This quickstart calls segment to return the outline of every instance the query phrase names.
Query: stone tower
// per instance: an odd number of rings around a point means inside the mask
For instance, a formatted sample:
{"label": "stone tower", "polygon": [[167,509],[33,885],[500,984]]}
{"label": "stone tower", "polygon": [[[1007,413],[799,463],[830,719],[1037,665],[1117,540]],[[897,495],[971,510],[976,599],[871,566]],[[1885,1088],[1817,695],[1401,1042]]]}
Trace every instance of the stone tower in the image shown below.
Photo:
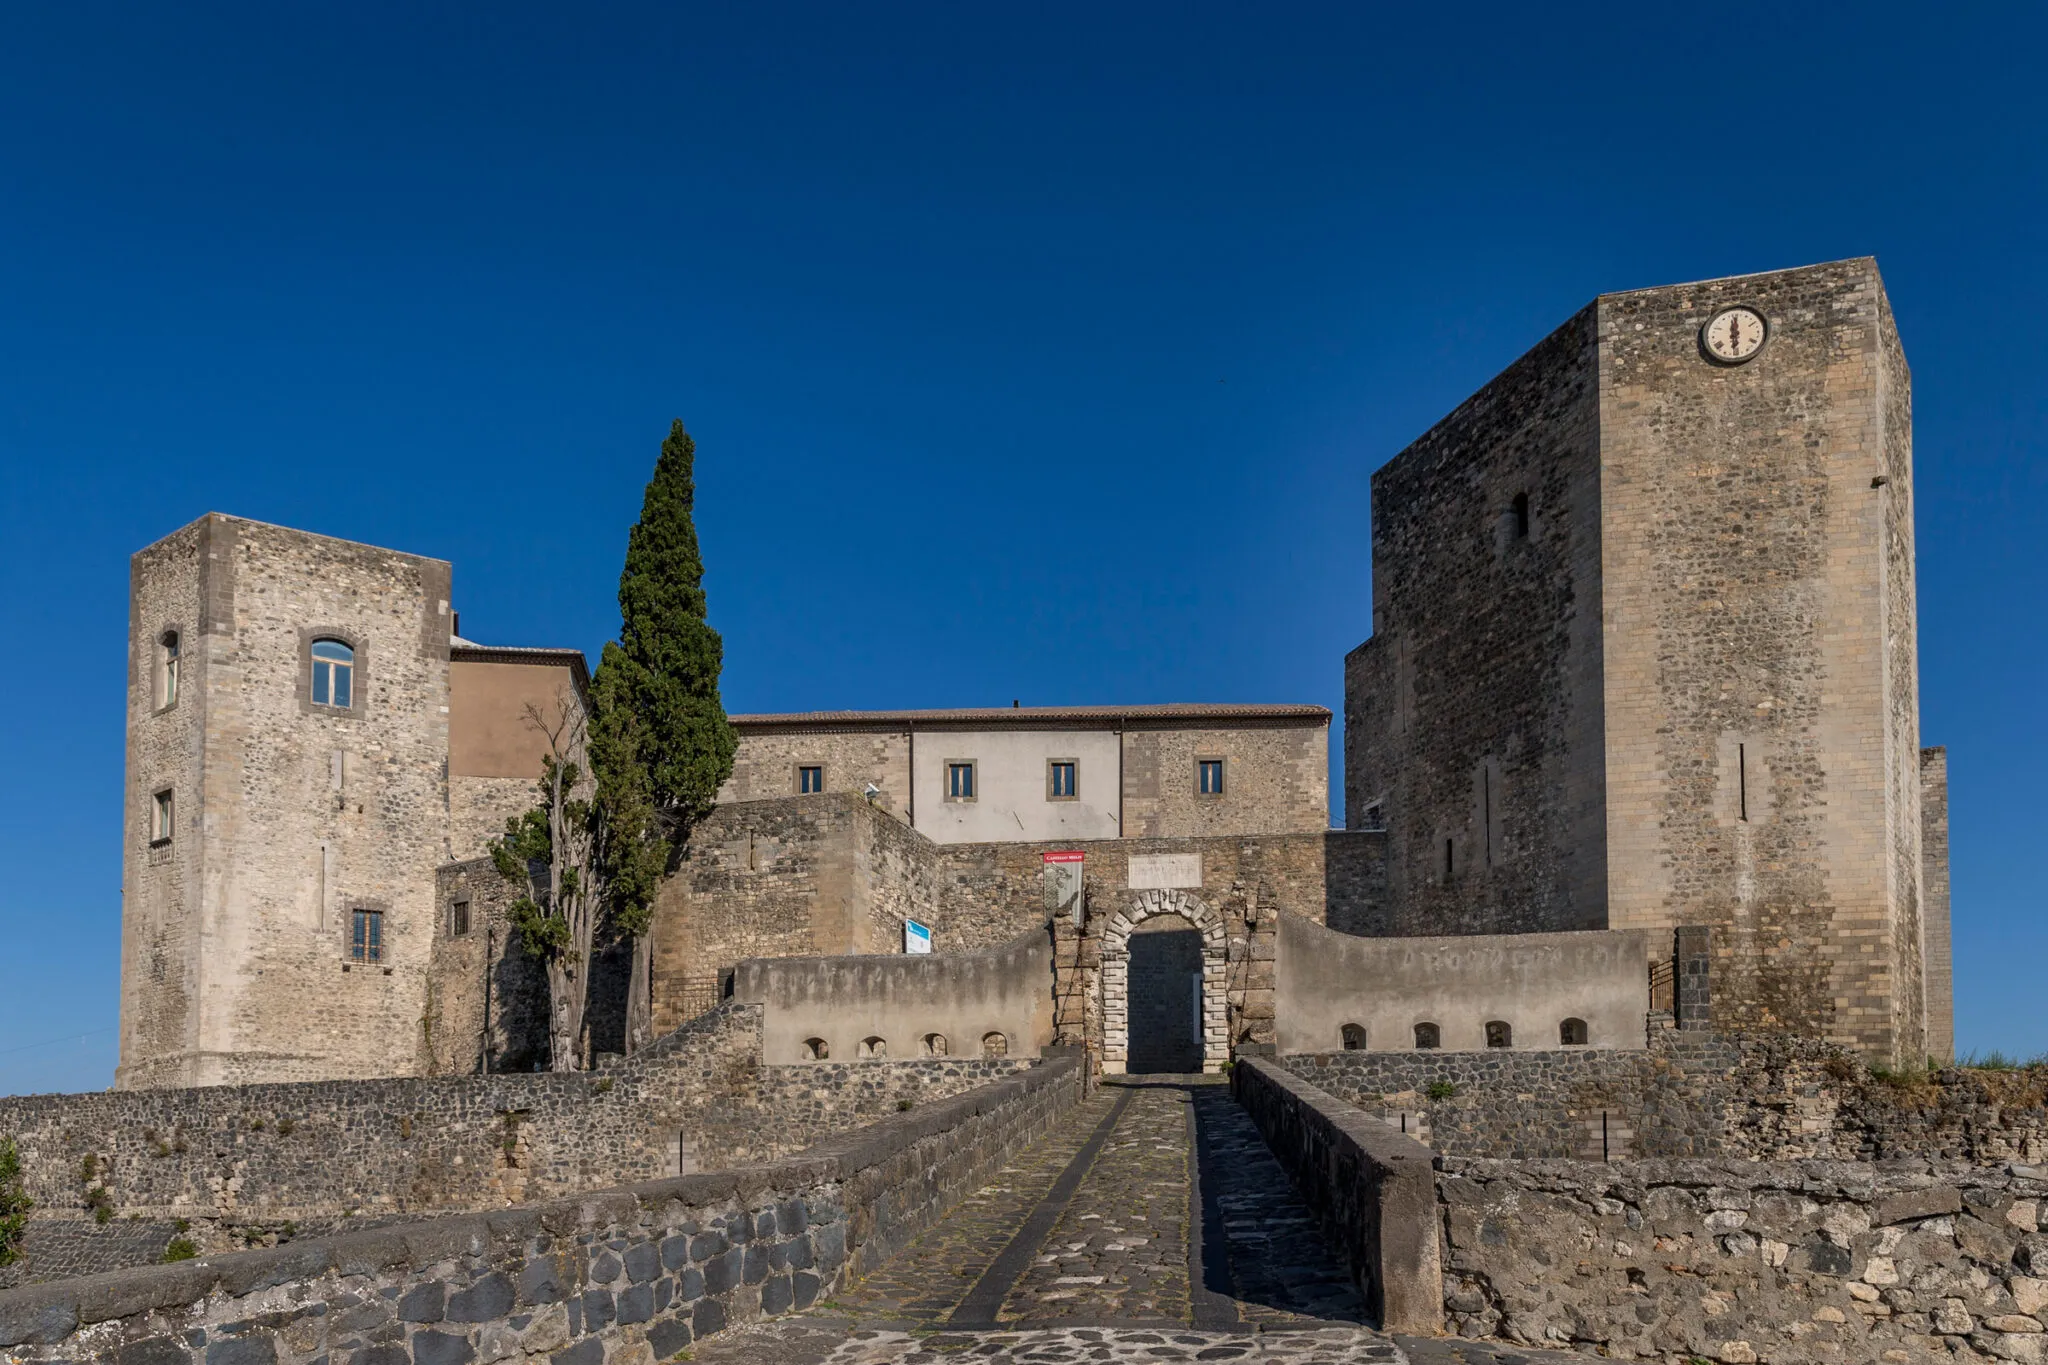
{"label": "stone tower", "polygon": [[[1923,807],[1946,811],[1945,765],[1923,758],[1918,735],[1909,374],[1875,261],[1863,260],[1602,296],[1558,329],[1373,476],[1373,636],[1347,658],[1346,815],[1352,826],[1387,828],[1393,933],[1501,933],[1583,928],[1710,929],[1714,1026],[1792,1028],[1895,1059],[1949,1051],[1945,842],[1923,859]],[[1731,308],[1762,344],[1717,357],[1709,326]]]}
{"label": "stone tower", "polygon": [[136,554],[132,562],[125,799],[120,1086],[125,1088],[398,1075],[414,1070],[435,920],[435,867],[449,858],[450,567],[448,563],[211,513]]}

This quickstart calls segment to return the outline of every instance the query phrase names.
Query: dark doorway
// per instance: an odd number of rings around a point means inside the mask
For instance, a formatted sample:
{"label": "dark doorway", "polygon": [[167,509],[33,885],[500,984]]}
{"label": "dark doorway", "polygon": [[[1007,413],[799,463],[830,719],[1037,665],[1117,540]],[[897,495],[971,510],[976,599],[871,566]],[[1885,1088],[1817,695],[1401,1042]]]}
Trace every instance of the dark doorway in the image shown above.
{"label": "dark doorway", "polygon": [[1196,1073],[1202,1070],[1201,987],[1203,941],[1200,932],[1177,916],[1157,916],[1136,927],[1129,940],[1129,976],[1127,1070],[1132,1073]]}

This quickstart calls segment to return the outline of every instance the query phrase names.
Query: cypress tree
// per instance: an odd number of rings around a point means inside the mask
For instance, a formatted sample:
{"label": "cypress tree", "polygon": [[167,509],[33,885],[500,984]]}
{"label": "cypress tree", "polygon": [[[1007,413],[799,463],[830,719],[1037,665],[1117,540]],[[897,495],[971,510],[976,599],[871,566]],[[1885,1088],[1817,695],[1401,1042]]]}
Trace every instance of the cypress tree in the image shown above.
{"label": "cypress tree", "polygon": [[645,490],[640,518],[632,529],[619,585],[621,637],[605,646],[593,685],[590,754],[597,782],[598,854],[615,932],[632,940],[632,978],[628,988],[627,1047],[631,1052],[651,1041],[651,989],[648,932],[659,879],[732,770],[736,741],[719,696],[722,639],[707,622],[702,560],[694,524],[694,443],[680,420],[675,420]]}

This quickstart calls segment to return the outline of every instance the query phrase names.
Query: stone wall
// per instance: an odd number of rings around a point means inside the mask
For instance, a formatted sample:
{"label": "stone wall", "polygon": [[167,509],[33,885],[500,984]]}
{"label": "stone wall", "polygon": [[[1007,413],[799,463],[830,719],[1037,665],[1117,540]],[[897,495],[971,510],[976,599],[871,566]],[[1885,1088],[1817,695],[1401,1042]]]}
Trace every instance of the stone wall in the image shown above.
{"label": "stone wall", "polygon": [[[1605,296],[1599,303],[1607,837],[1610,927],[1713,926],[1716,1027],[1792,1030],[1830,1038],[1894,1062],[1926,1055],[1921,948],[1917,701],[1914,656],[1909,379],[1875,262],[1865,259]],[[1701,355],[1699,329],[1723,307],[1754,307],[1770,326],[1764,349],[1741,366],[1713,365]]]}
{"label": "stone wall", "polygon": [[2038,1228],[2048,1170],[2037,1166],[1953,1167],[1912,1162],[1871,1165],[1822,1161],[1515,1162],[1445,1158],[1439,1164],[1445,1304],[1451,1331],[1539,1346],[1572,1346],[1620,1358],[1788,1365],[1824,1361],[1949,1362],[1959,1360],[2048,1361],[2048,1239]]}
{"label": "stone wall", "polygon": [[1434,1335],[1442,1330],[1445,1287],[1440,1266],[1436,1185],[1430,1152],[1418,1142],[1360,1114],[1269,1062],[1249,1057],[1232,1070],[1232,1090],[1337,1244],[1344,1246],[1368,1307],[1383,1330]]}
{"label": "stone wall", "polygon": [[1671,1035],[1652,1051],[1554,1047],[1525,1050],[1346,1052],[1284,1056],[1279,1064],[1313,1085],[1447,1154],[1508,1158],[1673,1156],[1721,1153],[1730,1150],[1728,1111],[1741,1052],[1732,1042],[1707,1035]]}
{"label": "stone wall", "polygon": [[[932,924],[935,894],[929,842],[857,796],[840,793],[722,804],[694,830],[679,870],[663,884],[654,908],[651,967],[656,1029],[666,1029],[714,1005],[724,995],[723,984],[741,960],[902,951],[901,924],[906,914]],[[941,938],[935,945],[943,950],[985,945]]]}
{"label": "stone wall", "polygon": [[[1315,724],[1246,724],[1200,729],[1130,723],[1123,736],[1123,834],[1126,838],[1314,834],[1328,828],[1328,715]],[[1196,763],[1202,758],[1225,760],[1225,792],[1220,796],[1204,796],[1198,789]]]}
{"label": "stone wall", "polygon": [[1957,1068],[1909,1073],[1872,1072],[1859,1057],[1837,1045],[1776,1035],[1720,1035],[1656,1030],[1650,1049],[1634,1052],[1575,1048],[1415,1052],[1336,1052],[1283,1056],[1278,1062],[1317,1087],[1413,1133],[1446,1155],[1509,1158],[1728,1156],[1751,1159],[1926,1160],[1983,1164],[2048,1162],[2048,1070],[1990,1071]]}
{"label": "stone wall", "polygon": [[788,1154],[844,1128],[1012,1074],[1031,1063],[1012,1059],[955,1058],[780,1067],[762,1067],[760,1007],[729,1005],[700,1018],[625,1065],[598,1073],[499,1075],[106,1092],[0,1099],[0,1133],[17,1138],[38,1217],[87,1219],[96,1185],[114,1215],[240,1224],[494,1207],[684,1172],[725,1168]]}
{"label": "stone wall", "polygon": [[1032,1058],[1052,1041],[1053,976],[1050,935],[1039,928],[998,949],[969,953],[758,960],[740,964],[734,984],[734,1001],[763,1006],[763,1056],[769,1064],[815,1063],[823,1057],[845,1063],[866,1057]]}
{"label": "stone wall", "polygon": [[[902,921],[911,917],[932,928],[939,954],[996,948],[1047,924],[1042,855],[1053,850],[1084,852],[1084,891],[1093,912],[1109,913],[1133,900],[1133,859],[1150,878],[1164,855],[1193,894],[1235,922],[1268,923],[1281,911],[1362,931],[1384,924],[1384,836],[1370,831],[1147,839],[939,845],[857,797],[839,793],[734,803],[718,807],[693,835],[688,854],[657,900],[653,945],[655,1025],[668,1028],[724,999],[732,971],[745,959],[902,952]],[[1248,934],[1232,982],[1260,1040],[1270,1040],[1272,958],[1251,959]]]}
{"label": "stone wall", "polygon": [[1083,1076],[1077,1061],[1062,1057],[1025,1074],[821,1144],[798,1159],[652,1183],[477,1216],[442,1218],[251,1252],[0,1292],[0,1345],[17,1361],[82,1361],[103,1357],[159,1365],[304,1365],[343,1357],[386,1365],[454,1365],[479,1359],[550,1355],[568,1365],[653,1365],[732,1323],[802,1309],[888,1257],[1055,1123],[1080,1098]]}
{"label": "stone wall", "polygon": [[[124,838],[123,1030],[117,1084],[128,1087],[407,1074],[415,1064],[434,923],[433,868],[447,860],[448,565],[444,562],[214,514],[135,556],[132,582],[128,765]],[[339,638],[355,650],[351,704],[343,709],[311,702],[309,649],[316,638]],[[159,706],[155,662],[167,629],[182,631],[181,682],[175,705]],[[359,909],[382,913],[382,953],[375,963],[349,960],[351,914]],[[169,841],[153,841],[147,819],[155,792],[171,792],[178,824]]]}
{"label": "stone wall", "polygon": [[[547,1064],[549,1048],[547,1025],[548,987],[544,962],[522,950],[510,929],[509,908],[524,892],[500,876],[490,858],[445,865],[437,870],[436,901],[439,910],[432,948],[427,1003],[420,1032],[420,1075],[464,1075],[486,1071],[529,1072]],[[457,904],[467,904],[467,931],[457,935]]]}
{"label": "stone wall", "polygon": [[1948,770],[1946,748],[1932,747],[1921,751],[1922,878],[1928,1010],[1927,1049],[1930,1059],[1948,1062],[1954,1055],[1953,969],[1950,898]]}
{"label": "stone wall", "polygon": [[799,794],[795,769],[802,763],[823,767],[824,792],[861,795],[870,783],[880,789],[876,804],[899,819],[907,819],[907,800],[910,789],[909,742],[906,731],[792,729],[746,724],[743,717],[736,729],[739,740],[733,771],[717,795],[720,804],[770,800]]}
{"label": "stone wall", "polygon": [[1277,916],[1277,1044],[1283,1052],[1296,1053],[1355,1046],[1384,1051],[1416,1048],[1418,1027],[1435,1029],[1434,1046],[1456,1050],[1492,1047],[1489,1030],[1506,1028],[1505,1048],[1552,1048],[1563,1043],[1566,1020],[1575,1023],[1576,1041],[1598,1048],[1643,1048],[1649,965],[1654,947],[1643,933],[1602,931],[1426,938],[1359,938],[1285,914]]}
{"label": "stone wall", "polygon": [[1606,852],[1602,829],[1601,572],[1596,310],[1588,307],[1372,475],[1373,636],[1346,659],[1346,819],[1356,829],[1381,819],[1387,830],[1393,934],[1430,935],[1606,928]]}

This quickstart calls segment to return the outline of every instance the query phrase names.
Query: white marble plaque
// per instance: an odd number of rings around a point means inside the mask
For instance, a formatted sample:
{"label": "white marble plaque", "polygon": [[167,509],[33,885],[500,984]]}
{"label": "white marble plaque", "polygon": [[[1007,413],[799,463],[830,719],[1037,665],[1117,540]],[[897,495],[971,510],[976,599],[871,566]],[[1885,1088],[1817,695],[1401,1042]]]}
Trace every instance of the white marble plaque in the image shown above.
{"label": "white marble plaque", "polygon": [[1201,854],[1197,853],[1180,854],[1132,855],[1128,862],[1128,888],[1133,889],[1151,889],[1200,888],[1202,884]]}

